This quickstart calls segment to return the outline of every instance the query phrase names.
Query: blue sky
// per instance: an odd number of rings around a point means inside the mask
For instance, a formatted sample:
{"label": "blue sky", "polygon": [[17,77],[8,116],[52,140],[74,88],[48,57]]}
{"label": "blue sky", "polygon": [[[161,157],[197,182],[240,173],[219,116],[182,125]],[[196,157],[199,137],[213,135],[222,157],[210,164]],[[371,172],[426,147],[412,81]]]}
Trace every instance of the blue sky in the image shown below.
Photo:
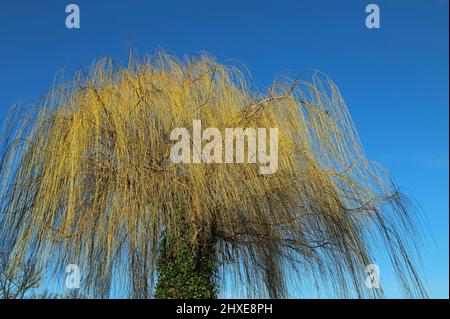
{"label": "blue sky", "polygon": [[[18,0],[0,4],[0,118],[4,115],[10,105],[21,98],[40,98],[51,85],[56,72],[67,65],[71,68],[86,67],[99,56],[110,55],[120,61],[127,61],[130,40],[140,52],[153,52],[158,47],[179,55],[210,52],[221,60],[232,58],[245,62],[258,86],[268,86],[280,72],[292,75],[309,68],[317,68],[331,76],[340,89],[348,105],[369,158],[376,160],[391,172],[400,188],[413,196],[423,209],[433,237],[426,242],[423,256],[424,276],[430,297],[449,297],[449,146],[448,0],[361,1],[304,0],[300,1],[238,1],[234,0],[220,1],[97,1],[72,0],[81,8],[81,28],[69,30],[65,26],[65,7],[71,1],[27,1]],[[365,25],[365,6],[370,3],[377,3],[381,10],[381,29],[367,29]],[[384,286],[388,297],[399,297],[397,289],[388,283]]]}

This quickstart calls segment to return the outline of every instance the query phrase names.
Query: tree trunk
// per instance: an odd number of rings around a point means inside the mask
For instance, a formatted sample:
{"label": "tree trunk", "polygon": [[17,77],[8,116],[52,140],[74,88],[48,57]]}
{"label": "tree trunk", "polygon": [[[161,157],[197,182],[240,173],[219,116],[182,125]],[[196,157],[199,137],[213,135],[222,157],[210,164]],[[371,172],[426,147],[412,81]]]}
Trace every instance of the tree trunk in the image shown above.
{"label": "tree trunk", "polygon": [[180,236],[176,237],[166,237],[159,255],[157,265],[158,274],[155,297],[163,299],[208,299],[215,298],[217,293],[214,280],[216,256],[215,253],[215,246],[212,242],[204,245],[193,245],[190,240],[188,231]]}

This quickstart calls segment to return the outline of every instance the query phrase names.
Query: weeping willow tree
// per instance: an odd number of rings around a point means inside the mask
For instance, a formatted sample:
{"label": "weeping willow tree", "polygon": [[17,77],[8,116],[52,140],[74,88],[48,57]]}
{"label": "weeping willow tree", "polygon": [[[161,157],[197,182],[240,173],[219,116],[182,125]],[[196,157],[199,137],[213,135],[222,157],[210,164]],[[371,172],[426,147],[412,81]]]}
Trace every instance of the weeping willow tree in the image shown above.
{"label": "weeping willow tree", "polygon": [[[416,220],[406,199],[398,191],[387,174],[374,163],[366,159],[347,108],[337,88],[329,78],[317,72],[305,79],[278,78],[267,91],[255,89],[240,67],[218,63],[208,55],[180,60],[161,52],[141,60],[132,55],[127,66],[118,66],[110,57],[100,60],[87,72],[80,71],[53,87],[45,98],[31,108],[15,107],[3,124],[0,165],[1,249],[7,252],[9,268],[18,267],[31,259],[41,268],[51,270],[54,275],[64,273],[65,266],[74,262],[81,267],[82,285],[90,297],[111,297],[117,289],[134,298],[216,298],[222,287],[231,283],[235,295],[251,297],[288,297],[306,287],[326,287],[328,296],[347,297],[381,297],[383,289],[367,289],[365,267],[374,262],[374,255],[386,256],[406,296],[427,296],[412,262],[420,245]],[[172,130],[177,127],[192,128],[193,119],[199,119],[205,127],[226,128],[278,128],[278,170],[273,174],[260,175],[258,164],[248,162],[237,164],[174,163],[170,159]]]}

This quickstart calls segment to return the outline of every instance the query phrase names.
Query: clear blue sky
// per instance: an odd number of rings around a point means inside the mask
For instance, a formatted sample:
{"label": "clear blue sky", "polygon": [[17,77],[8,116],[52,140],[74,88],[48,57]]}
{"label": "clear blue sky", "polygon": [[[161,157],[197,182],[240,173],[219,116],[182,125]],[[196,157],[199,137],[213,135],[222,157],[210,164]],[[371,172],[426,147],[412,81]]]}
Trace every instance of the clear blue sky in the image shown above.
{"label": "clear blue sky", "polygon": [[[110,55],[122,62],[127,60],[129,39],[142,52],[153,52],[158,47],[179,55],[194,54],[204,50],[216,55],[219,59],[236,58],[246,63],[257,85],[268,86],[276,75],[283,72],[293,75],[308,68],[319,68],[333,78],[346,99],[369,158],[379,162],[391,172],[401,189],[413,195],[425,212],[435,242],[428,240],[423,253],[425,281],[431,297],[448,297],[449,293],[449,102],[448,87],[449,83],[448,0],[349,1],[299,0],[249,1],[237,0],[217,1],[88,1],[84,0],[62,1],[31,1],[14,0],[0,5],[0,116],[4,115],[7,108],[14,102],[23,98],[40,98],[50,86],[56,72],[66,66],[86,66],[99,56]],[[365,6],[370,3],[379,4],[381,11],[381,29],[367,29],[364,24]],[[65,26],[65,6],[71,2],[79,5],[81,10],[81,29],[68,30]],[[398,296],[397,289],[386,282],[385,287],[388,298]]]}

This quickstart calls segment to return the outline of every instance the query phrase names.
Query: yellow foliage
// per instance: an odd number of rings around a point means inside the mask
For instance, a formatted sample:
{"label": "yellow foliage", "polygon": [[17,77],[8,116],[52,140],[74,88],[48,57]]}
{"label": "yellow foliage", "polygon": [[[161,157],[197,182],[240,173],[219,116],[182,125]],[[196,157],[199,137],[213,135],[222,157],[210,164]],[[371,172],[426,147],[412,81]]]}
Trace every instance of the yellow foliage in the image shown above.
{"label": "yellow foliage", "polygon": [[[162,239],[167,233],[176,234],[184,222],[190,225],[192,245],[215,244],[217,253],[219,278],[230,276],[251,296],[287,296],[292,288],[306,276],[326,285],[340,296],[370,296],[379,292],[365,288],[365,267],[372,262],[373,249],[384,251],[391,261],[406,292],[425,294],[407,253],[416,239],[412,217],[403,205],[400,196],[384,172],[366,159],[347,108],[338,90],[329,78],[315,71],[311,81],[278,79],[267,92],[257,92],[238,68],[218,63],[209,55],[181,60],[162,53],[140,61],[132,56],[127,67],[119,67],[109,57],[93,65],[88,75],[80,71],[69,81],[52,89],[41,105],[28,112],[17,109],[5,123],[1,137],[4,143],[0,165],[3,247],[9,250],[11,267],[32,257],[43,267],[61,269],[71,262],[81,265],[86,285],[97,296],[107,296],[112,288],[112,280],[127,281],[134,273],[144,273],[144,280],[152,281],[155,276],[155,263]],[[204,127],[216,127],[222,131],[227,127],[279,128],[279,156],[277,173],[270,175],[260,175],[257,164],[173,164],[169,158],[171,145],[170,132],[177,127],[192,128],[192,119],[200,119]],[[138,269],[131,261],[131,254],[140,255],[146,268]]]}

